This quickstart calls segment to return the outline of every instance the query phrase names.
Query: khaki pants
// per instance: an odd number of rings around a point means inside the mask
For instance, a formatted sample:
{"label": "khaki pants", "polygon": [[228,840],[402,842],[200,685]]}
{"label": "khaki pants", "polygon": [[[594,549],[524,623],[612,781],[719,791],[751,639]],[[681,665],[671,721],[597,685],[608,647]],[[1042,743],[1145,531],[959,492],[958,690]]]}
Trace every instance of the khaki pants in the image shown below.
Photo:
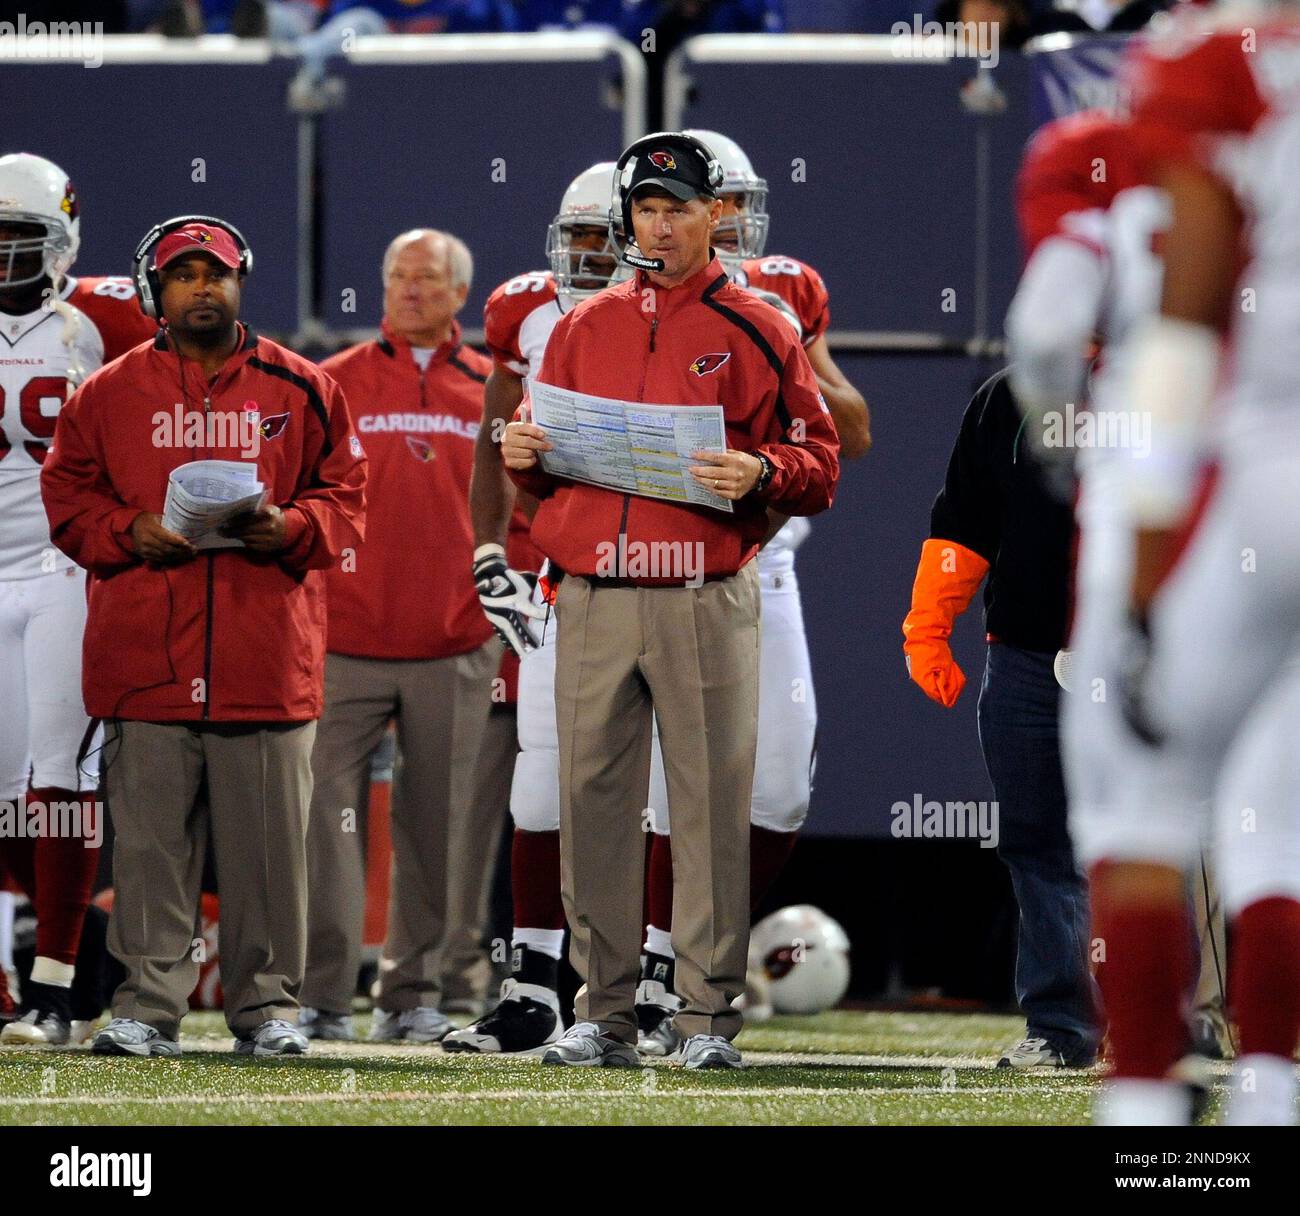
{"label": "khaki pants", "polygon": [[[113,859],[115,893],[108,934],[109,949],[128,971],[112,1000],[112,1015],[144,1021],[174,1038],[199,975],[201,880],[210,823],[220,901],[220,966],[227,1024],[236,1035],[247,1036],[264,1021],[279,1017],[296,1022],[305,955],[307,907],[305,833],[312,785],[310,759],[316,724],[194,726],[121,721],[108,723],[104,748],[109,805],[115,832]],[[196,796],[206,778],[208,799],[196,805]]]}
{"label": "khaki pants", "polygon": [[634,1006],[642,931],[647,788],[650,768],[652,711],[657,717],[673,823],[673,945],[676,956],[676,989],[683,1003],[674,1023],[683,1036],[705,1033],[734,1037],[742,1023],[730,1002],[744,990],[749,931],[749,819],[757,733],[759,589],[753,562],[733,577],[692,588],[610,587],[572,575],[561,582],[556,607],[558,625],[555,691],[560,760],[562,887],[571,936],[571,959],[583,983],[574,1006],[577,1017],[630,1044],[636,1041]]}
{"label": "khaki pants", "polygon": [[490,703],[491,682],[499,663],[499,643],[492,641],[467,654],[439,660],[393,661],[327,655],[325,705],[312,758],[315,785],[308,832],[309,932],[303,1005],[341,1013],[350,1012],[360,961],[365,900],[365,836],[371,757],[390,718],[396,716],[398,755],[394,772],[391,823],[393,851],[387,931],[380,967],[378,1007],[393,1012],[439,1004],[448,973],[447,942],[465,937],[457,917],[467,901],[456,882],[475,882],[475,875],[459,873],[465,863],[453,850],[474,834],[466,822],[471,810],[475,768]]}

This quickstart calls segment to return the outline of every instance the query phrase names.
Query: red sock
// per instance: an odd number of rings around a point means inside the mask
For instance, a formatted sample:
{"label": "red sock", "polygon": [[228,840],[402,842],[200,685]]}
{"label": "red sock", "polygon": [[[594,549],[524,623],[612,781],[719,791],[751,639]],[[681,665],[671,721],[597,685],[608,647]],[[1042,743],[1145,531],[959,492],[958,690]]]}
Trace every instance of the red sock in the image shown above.
{"label": "red sock", "polygon": [[1275,896],[1255,902],[1243,909],[1234,922],[1232,973],[1233,1003],[1239,1028],[1242,1054],[1268,1054],[1290,1059],[1300,1036],[1300,901]]}
{"label": "red sock", "polygon": [[793,850],[797,837],[797,832],[778,832],[750,824],[750,900],[751,912],[756,909],[785,866]]}
{"label": "red sock", "polygon": [[[36,955],[67,964],[75,963],[86,910],[89,904],[100,858],[99,845],[90,846],[88,835],[93,828],[80,810],[70,823],[78,830],[76,835],[44,835],[38,839],[35,854],[36,895],[34,899],[37,921]],[[103,807],[92,792],[79,792],[55,788],[42,788],[29,791],[29,802],[41,802],[47,806],[47,832],[55,829],[62,816],[54,816],[48,809],[51,803],[68,802],[94,807],[95,823],[101,823]]]}
{"label": "red sock", "polygon": [[653,833],[650,845],[646,889],[646,923],[665,932],[671,932],[674,884],[673,879],[671,847],[671,836]]}
{"label": "red sock", "polygon": [[1101,873],[1107,862],[1092,871],[1094,936],[1103,941],[1106,955],[1098,976],[1108,1016],[1115,1077],[1162,1079],[1182,1054],[1188,1037],[1181,1010],[1191,979],[1191,930],[1187,908],[1180,899],[1166,905],[1155,903],[1132,904],[1107,899]]}
{"label": "red sock", "polygon": [[516,828],[513,835],[511,855],[511,873],[514,927],[556,930],[566,927],[561,890],[560,845],[559,832],[526,832]]}

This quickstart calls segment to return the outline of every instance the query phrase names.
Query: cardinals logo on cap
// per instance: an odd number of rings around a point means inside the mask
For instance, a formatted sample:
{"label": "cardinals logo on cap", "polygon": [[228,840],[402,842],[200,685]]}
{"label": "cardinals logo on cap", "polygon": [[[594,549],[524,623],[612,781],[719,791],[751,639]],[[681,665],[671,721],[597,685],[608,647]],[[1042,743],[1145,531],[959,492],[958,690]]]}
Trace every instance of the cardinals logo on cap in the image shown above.
{"label": "cardinals logo on cap", "polygon": [[288,412],[270,416],[261,420],[259,427],[259,433],[263,439],[272,440],[281,436],[286,429],[290,416]]}
{"label": "cardinals logo on cap", "polygon": [[202,244],[210,244],[213,239],[212,233],[207,228],[200,228],[196,234],[196,239]]}
{"label": "cardinals logo on cap", "polygon": [[662,171],[671,171],[677,169],[677,164],[675,158],[669,151],[663,150],[659,150],[648,154],[649,161]]}
{"label": "cardinals logo on cap", "polygon": [[409,435],[405,437],[408,448],[413,456],[421,462],[432,462],[435,458],[435,453],[431,445],[428,441]]}
{"label": "cardinals logo on cap", "polygon": [[713,373],[726,363],[732,356],[728,353],[711,353],[698,356],[690,365],[690,370],[695,374],[700,377]]}

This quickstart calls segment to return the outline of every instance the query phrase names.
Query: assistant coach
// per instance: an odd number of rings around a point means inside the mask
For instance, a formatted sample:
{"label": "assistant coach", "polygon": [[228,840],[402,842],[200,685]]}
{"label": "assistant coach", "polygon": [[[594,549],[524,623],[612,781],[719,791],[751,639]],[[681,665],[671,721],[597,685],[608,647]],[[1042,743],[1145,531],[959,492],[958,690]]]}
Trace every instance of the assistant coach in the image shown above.
{"label": "assistant coach", "polygon": [[[298,1054],[308,1045],[296,1026],[306,947],[306,829],[311,790],[310,751],[322,705],[325,650],[325,570],[361,541],[366,463],[339,386],[321,370],[238,322],[242,280],[253,259],[239,232],[218,220],[180,216],[149,233],[137,254],[137,280],[144,308],[165,321],[158,334],[90,377],[64,406],[40,481],[54,543],[90,573],[82,671],[86,711],[106,721],[103,763],[115,836],[110,949],[127,971],[112,1001],[113,1020],[95,1037],[94,1052],[177,1056],[179,1025],[198,977],[200,957],[193,949],[209,823],[221,903],[221,972],[226,1018],[241,1054]],[[254,462],[267,504],[227,527],[244,547],[200,551],[161,522],[170,472],[192,460]],[[195,806],[206,783],[206,811]]]}
{"label": "assistant coach", "polygon": [[[709,245],[723,207],[717,196],[723,169],[705,144],[681,133],[662,133],[639,140],[624,152],[615,171],[617,218],[641,252],[624,254],[639,270],[634,280],[596,295],[562,318],[550,339],[539,380],[562,388],[632,402],[723,406],[728,450],[691,466],[696,481],[734,504],[734,512],[643,497],[551,476],[539,467],[538,454],[550,447],[540,426],[519,420],[507,428],[502,455],[515,483],[541,500],[532,538],[560,572],[555,700],[559,741],[563,896],[572,936],[572,960],[584,983],[576,1002],[577,1024],[543,1057],[550,1063],[636,1065],[634,995],[639,973],[645,848],[642,823],[649,778],[652,711],[658,722],[673,818],[674,913],[681,1061],[689,1067],[737,1067],[741,1056],[731,1043],[742,1023],[731,1003],[744,989],[749,930],[748,875],[749,809],[756,745],[759,597],[753,559],[768,528],[768,508],[790,516],[814,514],[829,507],[838,477],[838,438],[804,351],[778,311],[730,282]],[[676,555],[677,567],[646,576],[630,562],[610,574],[606,557],[615,545],[618,553],[657,552]]]}

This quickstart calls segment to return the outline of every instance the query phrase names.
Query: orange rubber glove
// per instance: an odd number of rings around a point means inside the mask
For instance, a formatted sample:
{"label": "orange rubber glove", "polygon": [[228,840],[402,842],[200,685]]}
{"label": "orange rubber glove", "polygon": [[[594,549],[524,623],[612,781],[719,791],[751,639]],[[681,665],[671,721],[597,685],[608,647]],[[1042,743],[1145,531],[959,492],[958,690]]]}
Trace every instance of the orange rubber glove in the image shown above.
{"label": "orange rubber glove", "polygon": [[930,698],[950,709],[955,704],[967,678],[952,657],[948,640],[956,617],[967,608],[989,569],[989,563],[971,550],[953,541],[931,538],[924,541],[912,592],[911,609],[903,624],[904,648],[909,676]]}

